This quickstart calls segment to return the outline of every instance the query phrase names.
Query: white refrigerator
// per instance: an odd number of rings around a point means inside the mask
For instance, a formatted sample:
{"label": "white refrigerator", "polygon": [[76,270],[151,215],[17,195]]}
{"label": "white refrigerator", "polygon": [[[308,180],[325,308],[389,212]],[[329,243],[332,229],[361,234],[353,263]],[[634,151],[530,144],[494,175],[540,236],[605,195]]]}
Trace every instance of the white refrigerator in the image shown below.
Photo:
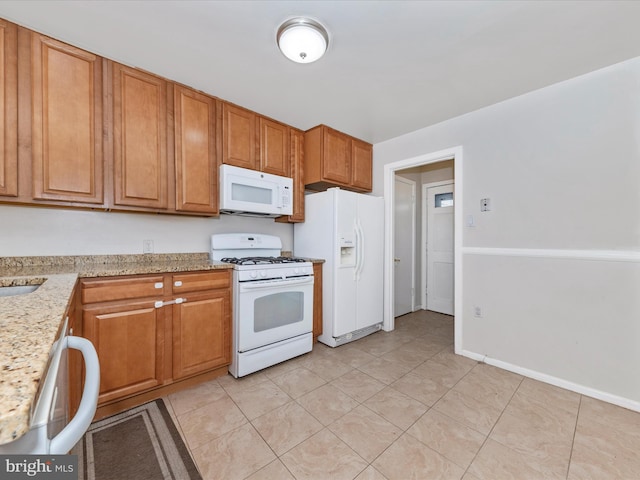
{"label": "white refrigerator", "polygon": [[324,259],[323,272],[323,332],[317,339],[327,345],[334,347],[357,339],[381,329],[383,320],[383,259],[384,237],[384,198],[342,190],[338,188],[331,188],[326,191],[305,195],[305,222],[294,224],[294,256]]}

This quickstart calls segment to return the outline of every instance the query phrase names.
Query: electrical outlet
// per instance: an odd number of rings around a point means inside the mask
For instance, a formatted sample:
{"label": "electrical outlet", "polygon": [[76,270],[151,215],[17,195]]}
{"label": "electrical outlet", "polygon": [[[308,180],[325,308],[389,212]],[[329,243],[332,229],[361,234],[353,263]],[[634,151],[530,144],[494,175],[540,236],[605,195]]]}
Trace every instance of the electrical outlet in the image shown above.
{"label": "electrical outlet", "polygon": [[480,201],[480,211],[482,212],[491,211],[491,202],[490,198],[482,198]]}
{"label": "electrical outlet", "polygon": [[153,253],[154,249],[153,242],[153,240],[143,240],[143,253],[146,254]]}
{"label": "electrical outlet", "polygon": [[473,312],[473,316],[476,318],[482,318],[482,311],[481,307],[477,306],[474,306]]}

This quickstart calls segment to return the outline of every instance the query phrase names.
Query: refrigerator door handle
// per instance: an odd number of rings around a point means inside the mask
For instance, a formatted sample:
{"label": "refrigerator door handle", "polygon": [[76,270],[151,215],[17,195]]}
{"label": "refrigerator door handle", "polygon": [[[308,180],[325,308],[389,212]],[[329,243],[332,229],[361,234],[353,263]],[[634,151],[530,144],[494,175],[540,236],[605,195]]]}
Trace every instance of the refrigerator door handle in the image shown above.
{"label": "refrigerator door handle", "polygon": [[365,264],[365,236],[364,231],[360,222],[359,220],[358,223],[358,227],[360,231],[361,245],[361,252],[360,269],[358,275],[358,279],[360,279],[360,275],[362,272],[364,268]]}
{"label": "refrigerator door handle", "polygon": [[356,259],[355,280],[358,281],[360,280],[360,275],[364,266],[364,233],[361,226],[359,219],[356,219],[355,225],[356,237]]}
{"label": "refrigerator door handle", "polygon": [[355,235],[355,252],[356,254],[354,272],[354,281],[358,282],[359,278],[360,258],[361,246],[360,248],[361,243],[360,238],[360,232],[358,228],[358,219],[355,217],[353,226]]}

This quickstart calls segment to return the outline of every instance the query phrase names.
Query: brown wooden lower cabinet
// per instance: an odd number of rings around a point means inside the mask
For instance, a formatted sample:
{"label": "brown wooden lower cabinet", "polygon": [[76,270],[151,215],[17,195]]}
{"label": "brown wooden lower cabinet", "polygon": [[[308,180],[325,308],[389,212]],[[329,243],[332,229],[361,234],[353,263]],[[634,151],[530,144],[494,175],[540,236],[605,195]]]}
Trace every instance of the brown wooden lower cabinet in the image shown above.
{"label": "brown wooden lower cabinet", "polygon": [[323,328],[323,320],[322,293],[323,289],[322,287],[323,283],[322,276],[323,263],[313,263],[314,277],[314,294],[313,317],[313,339],[314,343],[317,342],[318,336],[322,334]]}
{"label": "brown wooden lower cabinet", "polygon": [[[82,335],[92,341],[98,353],[101,377],[98,407],[158,390],[197,375],[218,370],[218,374],[224,374],[231,357],[231,269],[207,272],[87,279],[81,280],[82,316]],[[149,295],[149,289],[139,287],[151,281],[157,294]],[[130,298],[136,290],[142,298]],[[133,406],[136,402],[124,404],[123,409]],[[96,303],[86,303],[92,299],[98,299]],[[131,289],[125,290],[129,282]]]}
{"label": "brown wooden lower cabinet", "polygon": [[83,335],[92,341],[97,352],[100,364],[100,390],[98,404],[102,404],[141,392],[161,385],[164,378],[163,366],[164,344],[164,308],[155,308],[154,299],[116,305],[110,305],[86,307],[83,312]]}
{"label": "brown wooden lower cabinet", "polygon": [[187,302],[173,306],[173,379],[179,379],[221,366],[229,364],[231,359],[230,310],[230,293],[227,288],[221,291],[199,294],[194,298],[189,298]]}

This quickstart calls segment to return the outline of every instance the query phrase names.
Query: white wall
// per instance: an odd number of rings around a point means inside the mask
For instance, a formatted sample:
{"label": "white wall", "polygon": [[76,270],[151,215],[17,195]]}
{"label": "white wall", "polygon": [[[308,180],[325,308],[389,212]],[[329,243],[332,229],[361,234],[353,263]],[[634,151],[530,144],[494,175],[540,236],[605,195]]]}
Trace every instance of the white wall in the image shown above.
{"label": "white wall", "polygon": [[279,236],[283,243],[283,250],[293,251],[293,230],[292,225],[277,223],[272,219],[222,215],[218,218],[208,218],[139,213],[106,212],[0,205],[0,256],[86,255],[109,254],[142,254],[143,240],[150,239],[154,242],[154,253],[177,253],[208,252],[210,235],[214,233],[228,233],[241,232],[271,234]]}
{"label": "white wall", "polygon": [[[374,150],[374,191],[383,193],[383,165],[460,145],[464,149],[463,180],[464,216],[473,215],[477,226],[463,229],[463,311],[456,313],[456,322],[462,322],[462,347],[466,354],[539,378],[640,410],[640,322],[640,151],[640,57],[375,145]],[[491,197],[493,211],[480,213],[479,199]],[[473,307],[482,307],[483,318],[473,318]]]}

